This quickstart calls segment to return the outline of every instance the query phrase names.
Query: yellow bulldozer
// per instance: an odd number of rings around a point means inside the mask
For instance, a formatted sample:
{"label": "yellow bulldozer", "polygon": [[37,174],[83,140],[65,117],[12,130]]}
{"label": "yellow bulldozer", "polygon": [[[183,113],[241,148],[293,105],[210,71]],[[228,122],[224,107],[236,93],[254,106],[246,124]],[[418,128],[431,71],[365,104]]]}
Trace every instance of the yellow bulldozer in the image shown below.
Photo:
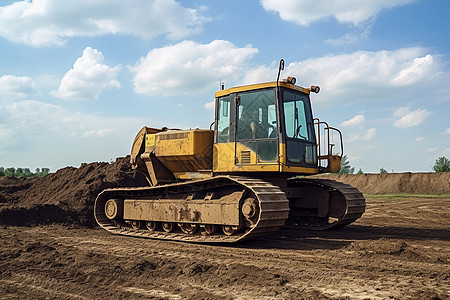
{"label": "yellow bulldozer", "polygon": [[215,93],[215,120],[209,129],[197,129],[181,130],[164,128],[160,129],[145,127],[141,129],[134,140],[131,151],[131,167],[144,175],[150,184],[146,187],[106,189],[98,195],[94,207],[94,215],[99,225],[112,233],[133,236],[204,243],[223,242],[234,242],[272,233],[284,226],[302,229],[321,230],[343,226],[353,222],[365,212],[365,200],[362,194],[352,186],[331,180],[311,178],[307,175],[339,171],[343,148],[342,135],[340,131],[313,117],[309,94],[319,92],[320,88],[316,86],[305,88],[295,85],[296,79],[292,76],[280,81],[280,73],[284,68],[284,60],[280,60],[277,81],[272,82],[222,89]]}

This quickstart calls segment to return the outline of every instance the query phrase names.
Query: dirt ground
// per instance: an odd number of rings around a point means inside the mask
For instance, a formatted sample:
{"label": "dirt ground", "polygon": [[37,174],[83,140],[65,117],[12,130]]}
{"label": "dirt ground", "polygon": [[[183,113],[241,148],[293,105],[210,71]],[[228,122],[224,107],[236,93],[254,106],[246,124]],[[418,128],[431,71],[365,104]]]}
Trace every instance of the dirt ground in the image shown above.
{"label": "dirt ground", "polygon": [[133,179],[124,157],[112,164],[103,163],[85,164],[77,168],[66,168],[40,179],[24,179],[0,178],[0,299],[435,299],[450,299],[450,222],[448,216],[450,209],[450,196],[367,196],[367,208],[363,217],[351,225],[342,229],[323,232],[283,229],[273,235],[231,245],[204,245],[116,236],[96,227],[92,221],[92,202],[98,190],[111,186],[136,184],[138,178]]}

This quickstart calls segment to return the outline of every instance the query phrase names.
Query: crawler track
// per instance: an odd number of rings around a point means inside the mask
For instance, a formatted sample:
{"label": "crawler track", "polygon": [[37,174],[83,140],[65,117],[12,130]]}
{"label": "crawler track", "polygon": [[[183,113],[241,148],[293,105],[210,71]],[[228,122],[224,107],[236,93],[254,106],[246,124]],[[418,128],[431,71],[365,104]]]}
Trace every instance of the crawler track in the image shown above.
{"label": "crawler track", "polygon": [[[345,226],[357,220],[365,212],[365,199],[358,189],[346,184],[331,180],[302,178],[289,180],[287,188],[281,188],[269,182],[254,178],[230,176],[219,176],[209,179],[186,182],[153,187],[106,189],[97,198],[95,203],[94,212],[97,223],[103,228],[111,233],[129,236],[203,243],[228,243],[235,242],[261,235],[266,235],[276,231],[286,223],[286,227],[313,230],[323,230]],[[123,199],[166,200],[176,198],[181,198],[193,191],[200,191],[204,193],[216,189],[221,189],[232,186],[244,190],[242,194],[251,193],[256,197],[259,207],[257,220],[251,225],[244,226],[231,235],[226,235],[220,231],[210,234],[203,232],[188,234],[181,231],[167,232],[161,229],[152,231],[145,229],[134,229],[123,219],[109,220],[105,214],[105,204],[108,199],[119,198]],[[316,209],[297,209],[295,202],[302,204],[309,198],[313,199],[318,198],[317,191],[327,194],[331,202],[338,205],[341,212],[338,217],[319,216]],[[232,201],[240,201],[239,210],[241,209],[243,200],[235,199]]]}
{"label": "crawler track", "polygon": [[[301,178],[289,180],[288,186],[288,190],[311,189],[311,188],[322,189],[323,191],[327,191],[330,198],[330,202],[334,200],[340,207],[342,211],[342,215],[334,218],[324,217],[319,217],[314,210],[300,212],[300,218],[295,216],[291,213],[289,221],[287,223],[287,227],[291,227],[312,230],[324,230],[341,227],[352,223],[361,217],[365,210],[366,205],[364,196],[362,194],[358,189],[346,184],[332,180],[320,179]],[[293,201],[287,192],[291,204]]]}
{"label": "crawler track", "polygon": [[[99,194],[96,200],[94,208],[94,213],[97,223],[106,230],[114,234],[149,238],[203,243],[234,242],[261,235],[266,235],[276,231],[284,224],[288,217],[289,211],[289,203],[284,192],[279,187],[275,186],[268,182],[257,179],[242,177],[218,176],[210,179],[200,180],[160,186],[139,188],[128,188],[108,189]],[[166,232],[162,230],[150,231],[146,229],[132,229],[126,224],[124,220],[112,220],[108,219],[105,213],[105,204],[108,199],[116,198],[129,199],[146,199],[153,200],[174,197],[183,195],[190,191],[199,190],[206,192],[215,188],[219,188],[224,186],[237,186],[255,195],[259,205],[259,215],[257,221],[252,225],[246,228],[239,230],[234,234],[229,236],[219,232],[207,235],[200,233],[192,234],[188,234],[181,232]]]}

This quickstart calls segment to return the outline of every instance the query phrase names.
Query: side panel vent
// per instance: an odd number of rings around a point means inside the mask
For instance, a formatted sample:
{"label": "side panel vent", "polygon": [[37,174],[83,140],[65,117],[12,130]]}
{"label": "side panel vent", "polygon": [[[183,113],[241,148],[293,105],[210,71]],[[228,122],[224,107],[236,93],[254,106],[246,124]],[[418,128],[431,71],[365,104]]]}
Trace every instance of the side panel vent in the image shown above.
{"label": "side panel vent", "polygon": [[241,151],[241,164],[250,164],[251,162],[251,151]]}

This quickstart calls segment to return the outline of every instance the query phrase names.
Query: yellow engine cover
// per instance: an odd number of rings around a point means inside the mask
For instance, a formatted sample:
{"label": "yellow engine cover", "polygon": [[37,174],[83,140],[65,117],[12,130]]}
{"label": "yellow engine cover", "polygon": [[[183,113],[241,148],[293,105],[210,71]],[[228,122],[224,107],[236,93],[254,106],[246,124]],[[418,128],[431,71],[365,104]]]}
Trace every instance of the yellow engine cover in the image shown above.
{"label": "yellow engine cover", "polygon": [[212,167],[213,137],[213,131],[202,129],[192,129],[190,130],[173,130],[152,134],[146,135],[146,152],[150,152],[154,146],[153,151],[158,159],[178,178],[186,178],[193,177],[185,173],[204,171],[211,171]]}

